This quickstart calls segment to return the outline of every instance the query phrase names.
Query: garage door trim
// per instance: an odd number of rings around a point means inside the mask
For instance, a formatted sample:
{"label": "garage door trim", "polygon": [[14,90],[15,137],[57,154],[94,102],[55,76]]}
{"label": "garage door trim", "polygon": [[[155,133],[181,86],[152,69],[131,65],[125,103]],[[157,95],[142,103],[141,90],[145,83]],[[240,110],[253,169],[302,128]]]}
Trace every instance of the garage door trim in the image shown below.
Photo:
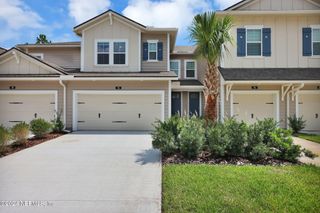
{"label": "garage door trim", "polygon": [[230,111],[231,117],[234,116],[234,109],[233,102],[235,93],[236,94],[271,94],[276,95],[276,121],[279,122],[280,122],[280,110],[279,95],[279,91],[275,90],[261,91],[252,91],[242,90],[239,90],[235,91],[231,91],[230,104]]}
{"label": "garage door trim", "polygon": [[124,90],[120,91],[108,90],[73,90],[73,102],[72,107],[73,111],[72,126],[73,131],[77,131],[77,120],[78,122],[77,114],[78,116],[77,107],[77,95],[80,94],[93,94],[118,95],[152,95],[152,94],[161,96],[161,121],[164,121],[164,113],[165,103],[164,96],[165,92],[162,90]]}
{"label": "garage door trim", "polygon": [[296,116],[299,117],[299,96],[302,94],[320,94],[320,91],[318,90],[301,90],[303,91],[298,91],[297,94],[295,102],[296,108]]}

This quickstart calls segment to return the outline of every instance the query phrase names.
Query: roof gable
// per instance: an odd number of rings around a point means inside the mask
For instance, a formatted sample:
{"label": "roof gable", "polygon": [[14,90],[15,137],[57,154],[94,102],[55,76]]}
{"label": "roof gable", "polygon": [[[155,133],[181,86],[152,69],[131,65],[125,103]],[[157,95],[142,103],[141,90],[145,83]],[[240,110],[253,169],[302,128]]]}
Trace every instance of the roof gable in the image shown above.
{"label": "roof gable", "polygon": [[74,27],[74,32],[75,32],[79,35],[83,34],[82,33],[82,30],[86,29],[104,20],[109,19],[110,22],[112,22],[112,20],[113,16],[127,23],[133,27],[140,29],[146,29],[147,27],[137,22],[118,13],[112,10],[107,10],[107,11],[84,22]]}
{"label": "roof gable", "polygon": [[269,11],[300,10],[319,10],[320,8],[320,1],[318,0],[265,0],[244,0],[235,4],[230,7],[225,9],[225,11]]}
{"label": "roof gable", "polygon": [[0,75],[33,75],[31,76],[37,75],[41,76],[42,75],[65,75],[66,73],[62,70],[60,70],[57,66],[49,64],[30,55],[16,48],[11,48],[11,49],[1,54],[0,55]]}

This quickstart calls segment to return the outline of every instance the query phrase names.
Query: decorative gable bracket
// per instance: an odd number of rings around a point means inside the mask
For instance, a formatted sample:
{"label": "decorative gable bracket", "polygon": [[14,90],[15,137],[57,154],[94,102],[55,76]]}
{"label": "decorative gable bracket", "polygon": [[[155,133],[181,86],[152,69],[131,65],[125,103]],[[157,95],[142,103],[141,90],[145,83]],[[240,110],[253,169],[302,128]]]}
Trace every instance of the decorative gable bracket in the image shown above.
{"label": "decorative gable bracket", "polygon": [[304,87],[304,83],[300,83],[302,84],[293,85],[291,90],[292,96],[292,101],[294,101],[296,97],[298,92]]}
{"label": "decorative gable bracket", "polygon": [[285,96],[287,95],[289,91],[292,86],[292,84],[284,84],[286,85],[282,85],[281,88],[281,101],[284,101]]}
{"label": "decorative gable bracket", "polygon": [[229,101],[230,96],[233,84],[226,84],[226,101]]}

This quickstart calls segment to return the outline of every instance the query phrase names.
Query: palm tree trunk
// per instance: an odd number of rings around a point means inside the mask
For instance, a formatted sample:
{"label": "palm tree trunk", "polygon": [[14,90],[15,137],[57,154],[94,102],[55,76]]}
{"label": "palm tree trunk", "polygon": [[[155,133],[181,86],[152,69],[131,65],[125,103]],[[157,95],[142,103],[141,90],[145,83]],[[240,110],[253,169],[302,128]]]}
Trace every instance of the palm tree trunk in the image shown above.
{"label": "palm tree trunk", "polygon": [[205,89],[204,87],[205,105],[205,116],[206,120],[217,121],[217,98],[219,97],[220,87],[220,83],[218,67],[215,65],[208,64],[208,67],[205,78],[204,83]]}

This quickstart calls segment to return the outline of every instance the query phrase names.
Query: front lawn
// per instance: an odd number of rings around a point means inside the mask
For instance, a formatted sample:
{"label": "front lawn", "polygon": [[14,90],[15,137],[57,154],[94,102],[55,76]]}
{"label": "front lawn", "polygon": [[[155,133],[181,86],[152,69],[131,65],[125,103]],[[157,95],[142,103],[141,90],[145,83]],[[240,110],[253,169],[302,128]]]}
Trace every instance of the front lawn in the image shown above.
{"label": "front lawn", "polygon": [[299,132],[298,137],[311,141],[318,143],[320,143],[320,135],[310,134],[300,133]]}
{"label": "front lawn", "polygon": [[279,166],[275,167],[269,166],[224,166],[218,165],[214,166],[210,165],[163,165],[163,212],[268,212],[318,212],[320,208],[320,168],[309,166]]}

